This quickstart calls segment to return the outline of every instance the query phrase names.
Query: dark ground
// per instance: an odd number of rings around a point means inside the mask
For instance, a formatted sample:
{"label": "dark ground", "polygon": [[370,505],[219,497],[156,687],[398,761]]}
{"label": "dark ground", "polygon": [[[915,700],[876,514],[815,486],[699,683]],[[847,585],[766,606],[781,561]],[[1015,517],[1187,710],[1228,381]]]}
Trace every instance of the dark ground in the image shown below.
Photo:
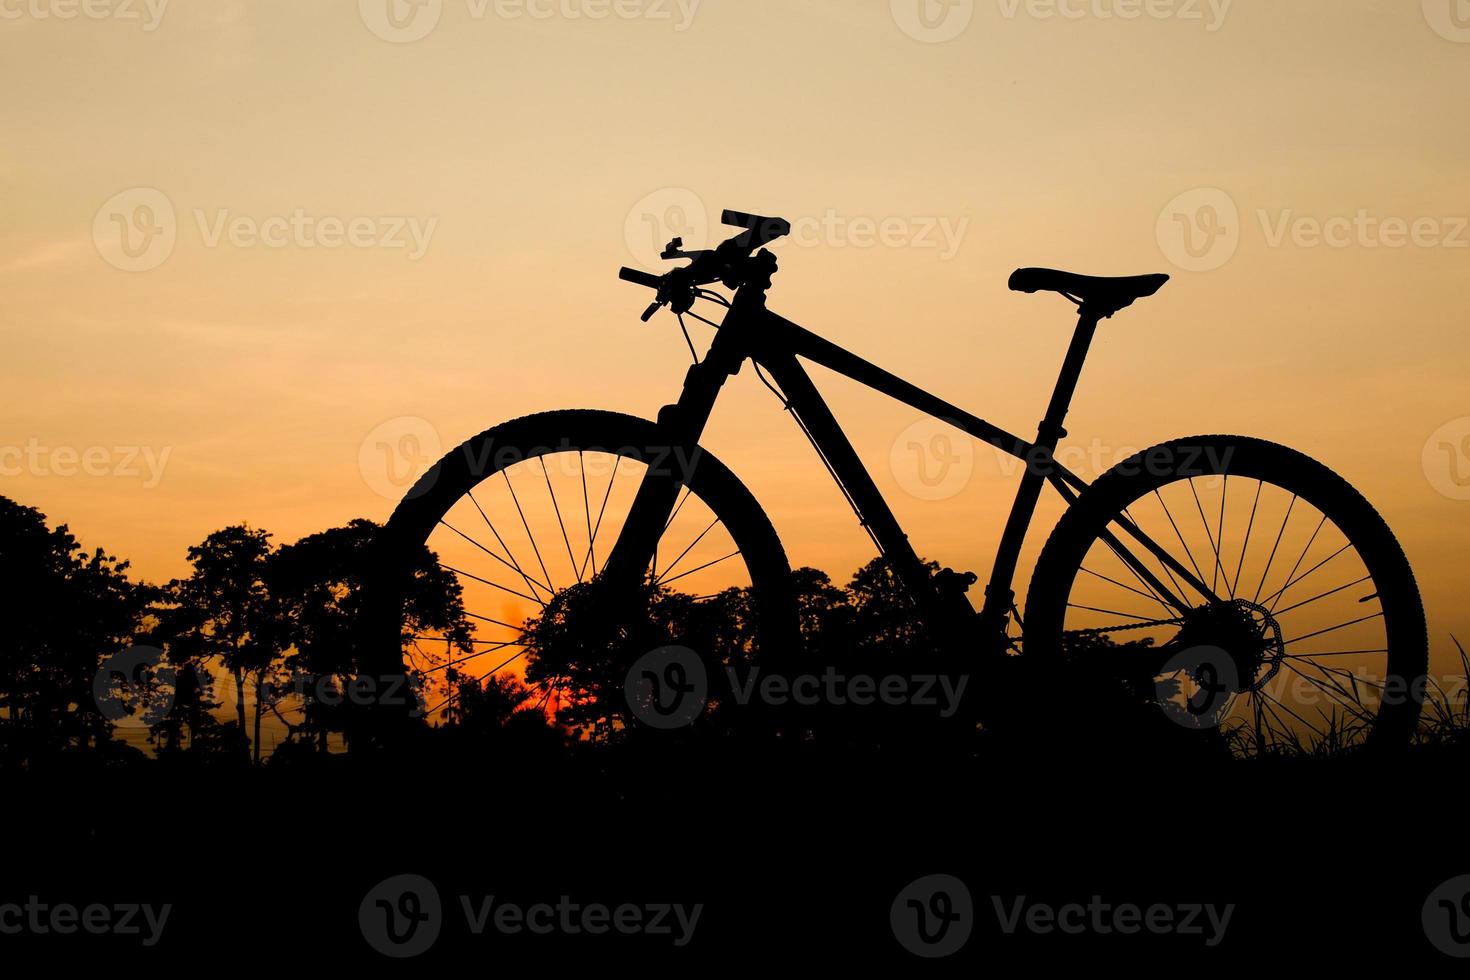
{"label": "dark ground", "polygon": [[[412,873],[431,879],[444,903],[443,929],[431,949],[399,964],[416,969],[487,972],[529,965],[563,974],[589,968],[727,973],[741,968],[821,974],[844,969],[956,972],[1062,964],[1188,975],[1244,966],[1362,971],[1377,963],[1413,968],[1420,977],[1463,972],[1466,963],[1438,952],[1427,940],[1420,912],[1435,886],[1470,869],[1464,843],[1463,754],[1423,750],[1397,760],[1353,759],[1114,773],[1052,761],[1002,766],[892,759],[837,766],[813,759],[774,764],[714,759],[642,761],[633,773],[515,769],[489,758],[477,767],[343,762],[331,770],[186,773],[161,769],[6,775],[3,824],[10,853],[0,877],[0,905],[36,895],[49,903],[172,903],[174,910],[156,947],[125,936],[0,935],[0,949],[59,968],[74,963],[267,975],[332,967],[393,967],[365,941],[357,914],[367,892],[388,876]],[[704,903],[692,940],[681,949],[670,936],[470,934],[459,895],[513,902]],[[1220,945],[1207,948],[1204,936],[1003,933],[991,897],[1055,903],[1234,903],[1235,909]],[[920,959],[900,945],[890,924],[890,905],[910,881],[937,873],[962,879],[973,899],[974,930],[961,950],[943,959]]]}

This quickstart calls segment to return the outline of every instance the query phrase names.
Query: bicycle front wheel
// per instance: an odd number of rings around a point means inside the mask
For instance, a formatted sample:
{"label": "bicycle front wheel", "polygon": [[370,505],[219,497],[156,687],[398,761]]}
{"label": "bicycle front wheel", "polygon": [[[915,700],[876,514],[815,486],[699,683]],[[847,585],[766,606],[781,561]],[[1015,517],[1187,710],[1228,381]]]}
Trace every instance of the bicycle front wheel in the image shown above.
{"label": "bicycle front wheel", "polygon": [[1189,727],[1219,727],[1238,754],[1325,752],[1361,744],[1398,745],[1411,739],[1420,710],[1427,663],[1427,637],[1422,603],[1409,563],[1384,520],[1353,487],[1321,464],[1293,450],[1261,440],[1234,436],[1207,436],[1177,440],[1146,450],[1100,477],[1064,516],[1043,549],[1028,593],[1024,650],[1081,677],[1103,670]]}
{"label": "bicycle front wheel", "polygon": [[[581,739],[613,739],[633,725],[623,687],[630,666],[641,656],[672,644],[689,648],[713,671],[732,660],[749,659],[794,639],[796,623],[789,585],[789,566],[777,534],[753,496],[723,464],[701,448],[671,445],[659,425],[643,419],[604,411],[570,410],[527,416],[487,430],[448,454],[408,493],[385,527],[385,559],[401,567],[380,570],[383,582],[399,581],[399,590],[382,593],[395,605],[380,643],[423,680],[433,723],[452,702],[455,682],[496,686],[520,708],[536,708]],[[672,475],[680,490],[638,588],[609,597],[602,570],[619,538],[638,488],[653,469]],[[455,578],[472,635],[417,632],[402,607],[402,578],[426,545],[436,565]]]}

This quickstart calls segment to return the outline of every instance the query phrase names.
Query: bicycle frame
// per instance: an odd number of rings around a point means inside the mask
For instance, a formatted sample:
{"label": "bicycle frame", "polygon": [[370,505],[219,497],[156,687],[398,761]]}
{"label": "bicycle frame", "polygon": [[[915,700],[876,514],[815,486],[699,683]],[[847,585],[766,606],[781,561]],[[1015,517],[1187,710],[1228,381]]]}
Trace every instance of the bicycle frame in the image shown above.
{"label": "bicycle frame", "polygon": [[[738,290],[705,358],[689,369],[679,401],[662,409],[657,417],[675,445],[696,446],[724,383],[750,359],[767,372],[876,543],[916,603],[924,620],[945,637],[960,637],[973,632],[965,627],[978,625],[982,639],[1004,650],[1015,597],[1013,585],[1021,550],[1045,483],[1051,483],[1070,505],[1090,485],[1053,458],[1058,441],[1067,435],[1063,425],[1100,316],[1082,305],[1074,333],[1035,440],[1028,441],[931,394],[766,309],[764,289],[749,284]],[[997,551],[978,619],[961,586],[948,588],[925,568],[878,487],[798,358],[819,364],[943,422],[1026,463]],[[608,568],[645,568],[652,555],[652,546],[675,503],[679,485],[674,480],[645,477]],[[1218,601],[1209,588],[1127,520],[1117,524],[1204,598]],[[1181,614],[1190,608],[1109,533],[1103,539]]]}

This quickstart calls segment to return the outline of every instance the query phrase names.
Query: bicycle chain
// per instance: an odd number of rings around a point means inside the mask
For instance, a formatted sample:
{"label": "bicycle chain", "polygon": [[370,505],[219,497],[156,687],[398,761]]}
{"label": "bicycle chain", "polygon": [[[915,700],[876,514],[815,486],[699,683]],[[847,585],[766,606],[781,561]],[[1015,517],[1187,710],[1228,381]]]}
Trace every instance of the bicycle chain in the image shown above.
{"label": "bicycle chain", "polygon": [[1176,617],[1172,619],[1148,621],[1131,624],[1074,631],[1081,633],[1110,633],[1130,630],[1151,628],[1157,626],[1180,625],[1184,623],[1183,617]]}

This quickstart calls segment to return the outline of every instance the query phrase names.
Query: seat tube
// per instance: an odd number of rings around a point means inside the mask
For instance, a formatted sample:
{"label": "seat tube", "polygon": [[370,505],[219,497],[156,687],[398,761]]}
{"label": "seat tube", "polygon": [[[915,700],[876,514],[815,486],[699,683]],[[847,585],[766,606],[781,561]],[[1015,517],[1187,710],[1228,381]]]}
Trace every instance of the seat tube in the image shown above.
{"label": "seat tube", "polygon": [[1052,473],[1055,449],[1067,433],[1063,425],[1099,320],[1099,315],[1083,306],[1045,415],[1038,428],[1038,436],[1026,458],[1026,467],[1003,533],[990,581],[986,588],[981,627],[988,632],[1003,632],[1014,600],[1013,583],[1021,549],[1038,503],[1042,486]]}

